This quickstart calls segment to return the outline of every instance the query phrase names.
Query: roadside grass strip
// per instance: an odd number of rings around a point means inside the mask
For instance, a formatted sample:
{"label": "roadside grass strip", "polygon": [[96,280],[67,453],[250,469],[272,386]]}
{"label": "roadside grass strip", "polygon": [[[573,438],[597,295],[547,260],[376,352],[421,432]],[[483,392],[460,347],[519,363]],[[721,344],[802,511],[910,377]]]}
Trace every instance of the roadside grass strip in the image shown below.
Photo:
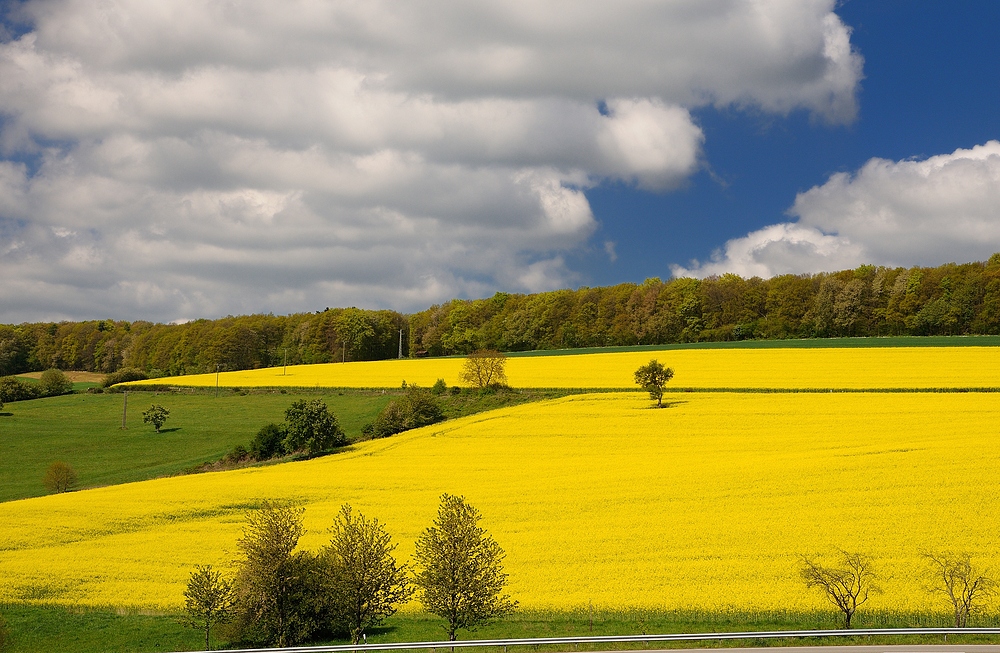
{"label": "roadside grass strip", "polygon": [[864,609],[909,612],[945,609],[940,597],[928,593],[922,551],[968,551],[986,567],[1000,568],[995,534],[1000,531],[1000,495],[995,489],[1000,452],[997,446],[1000,394],[818,393],[772,394],[668,393],[661,411],[640,393],[579,395],[482,413],[354,446],[342,454],[273,466],[161,479],[0,504],[0,602],[178,610],[188,575],[197,563],[232,569],[245,512],[266,498],[290,501],[306,507],[304,548],[316,550],[329,538],[325,531],[343,502],[387,525],[405,562],[420,531],[432,522],[441,492],[461,494],[484,514],[484,524],[506,550],[511,593],[528,610],[626,609],[732,611],[780,610],[829,611],[820,594],[806,589],[798,575],[799,555],[832,557],[837,547],[873,557],[884,593],[873,596]]}
{"label": "roadside grass strip", "polygon": [[[671,386],[688,388],[1000,388],[1000,347],[890,347],[886,348],[702,349],[626,352],[549,356],[509,357],[506,372],[511,386],[521,388],[635,388],[633,372],[654,357],[675,371]],[[230,372],[154,379],[129,385],[215,386],[217,381],[221,387],[304,387],[383,388],[400,387],[403,383],[430,386],[440,377],[450,386],[461,385],[462,358],[434,358],[319,364]]]}

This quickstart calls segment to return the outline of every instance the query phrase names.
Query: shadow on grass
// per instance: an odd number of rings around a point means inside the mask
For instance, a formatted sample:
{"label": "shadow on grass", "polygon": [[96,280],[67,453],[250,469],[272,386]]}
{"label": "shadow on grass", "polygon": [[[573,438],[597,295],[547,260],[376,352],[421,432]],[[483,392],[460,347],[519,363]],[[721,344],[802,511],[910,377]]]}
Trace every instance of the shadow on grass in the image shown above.
{"label": "shadow on grass", "polygon": [[0,417],[9,417],[13,416],[13,413],[11,412],[0,412]]}
{"label": "shadow on grass", "polygon": [[179,431],[181,430],[181,427],[175,427],[173,428],[164,428],[162,429],[158,432],[159,434],[168,433]]}

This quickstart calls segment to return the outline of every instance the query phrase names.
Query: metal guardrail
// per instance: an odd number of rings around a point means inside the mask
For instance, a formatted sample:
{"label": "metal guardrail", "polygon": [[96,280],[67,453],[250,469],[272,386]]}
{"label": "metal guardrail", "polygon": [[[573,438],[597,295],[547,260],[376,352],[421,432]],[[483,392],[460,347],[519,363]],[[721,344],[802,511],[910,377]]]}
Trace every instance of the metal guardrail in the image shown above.
{"label": "metal guardrail", "polygon": [[419,649],[428,650],[477,647],[505,647],[539,645],[559,645],[613,643],[632,643],[760,639],[854,636],[945,635],[971,635],[975,634],[1000,635],[1000,628],[886,628],[878,629],[821,630],[780,631],[659,634],[611,636],[570,637],[445,641],[407,642],[376,644],[356,644],[321,646],[306,646],[282,648],[228,649],[213,653],[347,653],[373,651],[412,650]]}

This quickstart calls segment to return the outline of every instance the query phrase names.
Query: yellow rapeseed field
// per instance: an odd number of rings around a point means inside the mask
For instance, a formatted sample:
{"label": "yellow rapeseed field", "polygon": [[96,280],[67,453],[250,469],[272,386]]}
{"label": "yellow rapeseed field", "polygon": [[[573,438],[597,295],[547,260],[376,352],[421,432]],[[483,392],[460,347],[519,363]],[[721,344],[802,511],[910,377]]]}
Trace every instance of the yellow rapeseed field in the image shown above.
{"label": "yellow rapeseed field", "polygon": [[[789,388],[1000,387],[1000,347],[901,347],[895,348],[825,349],[703,349],[518,357],[509,358],[506,372],[512,387],[535,388],[634,388],[633,371],[654,357],[676,371],[671,386],[714,388]],[[399,387],[403,381],[429,387],[440,377],[450,385],[462,385],[459,377],[463,358],[439,358],[320,364],[277,368],[221,373],[218,382],[225,387],[287,386],[292,387]],[[154,380],[147,382],[197,386],[215,386],[215,373]]]}
{"label": "yellow rapeseed field", "polygon": [[230,566],[246,508],[264,498],[286,499],[306,506],[304,547],[318,549],[336,510],[344,502],[384,522],[399,544],[402,559],[410,558],[417,534],[432,521],[441,492],[460,493],[483,512],[486,525],[506,550],[511,593],[528,608],[627,607],[706,608],[827,608],[818,595],[806,590],[796,574],[798,554],[830,554],[835,547],[866,552],[877,560],[885,593],[873,598],[869,607],[908,610],[943,606],[923,589],[921,551],[963,549],[999,569],[1000,498],[996,490],[1000,394],[667,394],[668,409],[657,410],[638,392],[576,396],[476,415],[353,447],[347,452],[305,462],[165,479],[0,504],[0,599],[178,609],[184,584],[195,563]]}

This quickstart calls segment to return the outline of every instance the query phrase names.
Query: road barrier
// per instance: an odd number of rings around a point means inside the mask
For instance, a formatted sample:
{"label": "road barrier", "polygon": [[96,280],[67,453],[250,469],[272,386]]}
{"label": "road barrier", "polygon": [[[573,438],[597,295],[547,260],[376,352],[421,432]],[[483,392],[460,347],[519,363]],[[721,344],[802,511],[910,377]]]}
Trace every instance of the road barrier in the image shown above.
{"label": "road barrier", "polygon": [[568,645],[583,644],[705,641],[824,637],[869,636],[944,635],[1000,635],[1000,628],[885,628],[879,629],[821,630],[742,632],[653,634],[612,636],[564,637],[418,642],[406,642],[375,644],[354,644],[323,646],[305,646],[282,648],[229,649],[213,653],[362,653],[367,651],[428,650],[479,647],[503,647],[506,653],[508,647],[540,645]]}

